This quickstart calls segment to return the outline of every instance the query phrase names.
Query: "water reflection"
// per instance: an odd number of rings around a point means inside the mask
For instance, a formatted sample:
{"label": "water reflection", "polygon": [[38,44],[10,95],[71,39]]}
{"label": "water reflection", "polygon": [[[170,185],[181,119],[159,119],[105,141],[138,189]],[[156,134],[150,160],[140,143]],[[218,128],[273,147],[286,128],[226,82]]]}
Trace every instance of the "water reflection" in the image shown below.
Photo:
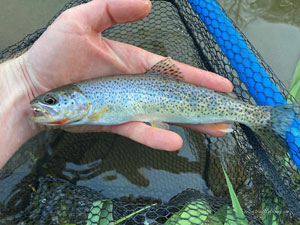
{"label": "water reflection", "polygon": [[220,0],[221,3],[225,10],[237,24],[238,26],[242,28],[246,26],[254,20],[260,18],[273,23],[284,23],[289,24],[300,27],[300,19],[299,15],[300,11],[300,2],[297,0],[246,0],[248,1],[240,0],[230,0],[232,1],[224,0]]}
{"label": "water reflection", "polygon": [[[228,167],[235,171],[242,171],[235,154],[228,150],[230,141],[221,139],[215,141],[215,147],[223,146],[222,153],[212,150],[209,157],[206,140],[203,134],[177,127],[171,127],[186,140],[180,152],[169,152],[154,150],[121,136],[108,133],[74,134],[58,130],[47,135],[47,140],[41,145],[36,145],[32,149],[39,148],[38,152],[42,152],[32,168],[18,180],[12,189],[7,189],[7,193],[3,194],[0,209],[7,215],[12,215],[18,212],[28,205],[31,194],[38,191],[39,178],[49,176],[63,179],[68,183],[87,187],[100,192],[107,198],[122,198],[129,196],[136,198],[145,197],[159,199],[163,202],[167,202],[176,195],[187,189],[193,189],[210,195],[213,193],[206,187],[206,182],[215,195],[224,197],[228,195],[219,160],[220,154],[229,157]],[[241,186],[245,179],[240,173],[232,173],[230,177],[235,189]],[[19,163],[15,167],[20,168]]]}
{"label": "water reflection", "polygon": [[[75,184],[87,186],[100,191],[108,197],[119,197],[125,194],[138,194],[157,195],[157,190],[162,191],[162,199],[166,200],[181,191],[187,188],[195,188],[204,190],[205,184],[201,176],[202,162],[197,160],[197,157],[190,153],[190,148],[184,148],[179,152],[169,152],[154,150],[123,137],[117,135],[104,133],[98,134],[73,134],[65,132],[61,132],[61,134],[51,141],[52,154],[48,156],[38,170],[41,176],[45,176],[50,174],[68,181]],[[199,133],[198,137],[203,136]],[[201,146],[205,146],[203,142]],[[204,149],[196,149],[200,151]],[[121,191],[116,189],[123,189]]]}

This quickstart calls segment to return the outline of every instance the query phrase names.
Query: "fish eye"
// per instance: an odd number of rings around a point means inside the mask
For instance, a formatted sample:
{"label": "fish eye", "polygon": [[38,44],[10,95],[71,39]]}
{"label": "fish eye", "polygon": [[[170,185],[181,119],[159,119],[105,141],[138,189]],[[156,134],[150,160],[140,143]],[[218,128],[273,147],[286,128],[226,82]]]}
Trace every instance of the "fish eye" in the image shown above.
{"label": "fish eye", "polygon": [[50,105],[52,105],[56,104],[57,101],[56,100],[54,97],[47,97],[45,100],[46,103]]}

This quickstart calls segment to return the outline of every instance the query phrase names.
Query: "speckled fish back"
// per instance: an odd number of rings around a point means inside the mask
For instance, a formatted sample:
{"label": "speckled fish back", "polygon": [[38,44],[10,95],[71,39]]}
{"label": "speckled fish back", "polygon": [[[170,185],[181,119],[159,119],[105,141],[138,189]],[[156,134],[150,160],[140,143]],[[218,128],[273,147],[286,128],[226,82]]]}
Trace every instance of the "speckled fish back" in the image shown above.
{"label": "speckled fish back", "polygon": [[254,127],[267,111],[258,107],[247,104],[225,94],[220,93],[188,83],[178,81],[174,79],[156,75],[141,74],[139,75],[122,75],[100,78],[86,81],[76,84],[79,89],[87,96],[91,103],[92,109],[89,115],[96,113],[104,107],[109,109],[101,115],[97,121],[83,121],[86,123],[95,124],[110,125],[123,123],[129,121],[144,121],[146,122],[155,121],[175,123],[185,123],[196,124],[229,121],[235,121]]}

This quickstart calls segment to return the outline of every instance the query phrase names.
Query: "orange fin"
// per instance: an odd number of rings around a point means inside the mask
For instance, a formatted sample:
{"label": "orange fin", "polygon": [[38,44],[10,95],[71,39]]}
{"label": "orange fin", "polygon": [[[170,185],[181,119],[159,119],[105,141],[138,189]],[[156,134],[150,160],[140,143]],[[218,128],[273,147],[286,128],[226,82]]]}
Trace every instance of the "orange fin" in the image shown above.
{"label": "orange fin", "polygon": [[97,120],[104,112],[108,110],[108,108],[109,107],[105,106],[101,108],[99,112],[97,112],[88,117],[89,120]]}
{"label": "orange fin", "polygon": [[233,131],[232,126],[232,124],[230,123],[212,123],[210,124],[204,124],[208,127],[222,132],[229,133]]}
{"label": "orange fin", "polygon": [[169,57],[160,61],[153,66],[151,68],[149,71],[147,71],[148,74],[161,75],[167,76],[171,78],[176,78],[174,79],[182,81],[184,80],[184,76],[183,75],[179,69],[172,61],[170,57]]}
{"label": "orange fin", "polygon": [[52,122],[47,123],[47,124],[52,125],[61,125],[65,124],[70,121],[70,119],[67,119],[63,120]]}

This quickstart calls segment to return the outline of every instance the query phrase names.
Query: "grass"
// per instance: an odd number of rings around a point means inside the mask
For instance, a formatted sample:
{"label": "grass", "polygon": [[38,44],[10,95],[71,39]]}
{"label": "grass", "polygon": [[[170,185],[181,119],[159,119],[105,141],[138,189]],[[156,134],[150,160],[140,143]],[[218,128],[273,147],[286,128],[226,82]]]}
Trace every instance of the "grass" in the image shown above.
{"label": "grass", "polygon": [[[248,225],[248,222],[240,204],[234,190],[230,180],[226,172],[223,167],[222,167],[230,195],[233,207],[226,205],[222,207],[214,213],[213,213],[208,201],[204,199],[199,199],[189,202],[178,212],[172,215],[165,223],[167,225],[180,224],[178,225],[202,224],[221,225],[219,224],[228,225]],[[147,206],[132,213],[114,222],[113,221],[113,205],[111,200],[99,200],[94,202],[90,210],[86,224],[89,225],[93,224],[102,225],[114,225],[119,224],[138,213],[147,209],[155,205],[155,204]],[[276,220],[276,216],[271,214],[262,214],[262,220],[266,225],[273,224],[278,224],[274,221]],[[273,207],[263,203],[262,209],[268,211],[268,209]]]}
{"label": "grass", "polygon": [[87,225],[97,224],[102,225],[108,225],[112,224],[111,221],[113,221],[113,217],[112,213],[113,209],[113,205],[111,200],[100,200],[93,202],[92,206],[88,215],[88,219],[86,222]]}
{"label": "grass", "polygon": [[[300,100],[300,60],[299,60],[295,69],[295,71],[290,85],[290,89],[289,91],[292,96],[298,101]],[[288,103],[291,104],[291,102],[289,99]]]}
{"label": "grass", "polygon": [[140,209],[122,218],[113,223],[115,225],[120,223],[133,216],[138,213],[147,209],[155,205],[156,205],[156,203],[151,205],[150,205]]}
{"label": "grass", "polygon": [[196,224],[207,224],[218,225],[222,224],[227,225],[248,225],[248,222],[240,205],[229,178],[228,177],[226,172],[223,167],[224,176],[226,180],[232,202],[233,208],[228,205],[221,207],[218,211],[213,214],[210,206],[208,202],[204,199],[199,199],[188,203],[178,212],[170,217],[165,223],[166,225],[177,224],[183,225]]}
{"label": "grass", "polygon": [[229,213],[228,216],[227,218],[226,216],[225,224],[235,224],[248,225],[248,222],[236,195],[234,191],[233,187],[227,174],[223,167],[222,165],[222,167],[226,181],[229,191],[233,207],[233,211],[236,218],[238,218],[239,222],[240,223],[236,223],[233,217],[233,214]]}
{"label": "grass", "polygon": [[[172,215],[165,223],[167,225],[179,224],[180,225],[200,224],[222,225],[247,225],[249,224],[235,193],[233,187],[229,178],[226,172],[223,167],[222,167],[231,199],[233,207],[226,205],[223,206],[213,214],[212,210],[208,201],[204,199],[197,199],[193,201],[189,202],[184,205],[180,211]],[[111,200],[99,200],[94,202],[90,210],[86,224],[89,225],[95,224],[100,225],[114,225],[119,224],[138,213],[143,211],[157,204],[147,206],[136,211],[114,222],[113,217],[113,205]],[[276,219],[276,215],[269,212],[273,209],[273,205],[263,203],[262,208],[263,212],[261,216],[262,221],[266,225],[272,224],[273,225],[277,225]]]}
{"label": "grass", "polygon": [[121,223],[127,219],[142,211],[147,209],[155,205],[156,205],[156,203],[145,207],[138,210],[114,222],[113,217],[113,205],[111,200],[98,200],[93,203],[89,212],[87,221],[86,222],[87,225],[116,225]]}
{"label": "grass", "polygon": [[166,225],[177,224],[184,225],[188,225],[192,223],[201,225],[202,224],[206,221],[208,217],[211,213],[211,209],[207,201],[203,199],[199,199],[188,203],[177,213],[172,215],[165,223]]}

